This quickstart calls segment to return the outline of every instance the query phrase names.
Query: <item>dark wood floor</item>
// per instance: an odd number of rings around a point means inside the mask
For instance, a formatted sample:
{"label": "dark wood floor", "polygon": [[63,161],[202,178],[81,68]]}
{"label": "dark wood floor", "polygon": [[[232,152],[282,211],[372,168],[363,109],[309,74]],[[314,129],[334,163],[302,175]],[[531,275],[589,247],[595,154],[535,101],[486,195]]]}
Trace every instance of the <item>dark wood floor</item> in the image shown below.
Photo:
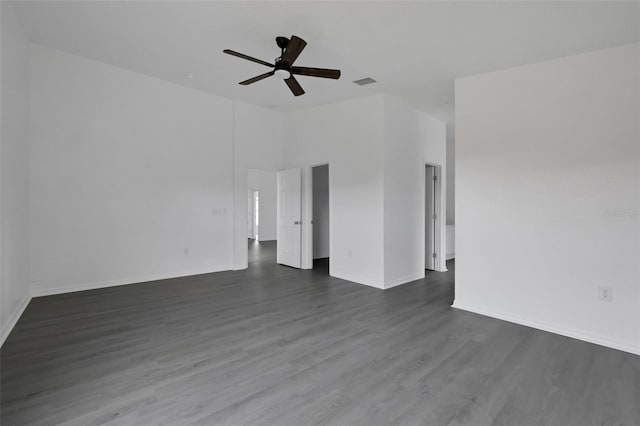
{"label": "dark wood floor", "polygon": [[453,300],[454,263],[448,273],[430,273],[422,280],[384,291],[328,277],[326,261],[313,271],[302,271],[275,265],[273,242],[250,246],[251,267],[247,271],[226,272],[33,299],[1,351],[1,425],[192,425],[474,425],[640,425],[640,357],[449,308]]}

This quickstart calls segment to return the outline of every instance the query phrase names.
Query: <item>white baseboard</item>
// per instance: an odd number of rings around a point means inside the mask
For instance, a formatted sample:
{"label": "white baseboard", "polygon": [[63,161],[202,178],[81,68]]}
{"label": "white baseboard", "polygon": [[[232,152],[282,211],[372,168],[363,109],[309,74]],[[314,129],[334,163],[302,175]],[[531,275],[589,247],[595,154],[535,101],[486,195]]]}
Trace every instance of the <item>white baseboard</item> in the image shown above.
{"label": "white baseboard", "polygon": [[159,280],[198,275],[224,271],[233,269],[230,265],[203,269],[194,270],[190,270],[173,273],[158,274],[149,276],[109,280],[86,283],[67,285],[54,285],[32,284],[31,289],[31,293],[32,297],[37,297],[60,294],[88,290],[140,283]]}
{"label": "white baseboard", "polygon": [[3,345],[6,339],[9,335],[22,315],[31,300],[31,297],[28,293],[27,296],[22,300],[20,304],[15,310],[9,318],[6,324],[3,325],[0,331],[0,347]]}
{"label": "white baseboard", "polygon": [[384,289],[383,284],[377,284],[364,281],[359,277],[354,276],[340,272],[336,272],[336,271],[332,269],[329,274],[333,277],[349,281],[359,284],[379,289]]}
{"label": "white baseboard", "polygon": [[417,280],[421,279],[425,277],[425,274],[423,270],[422,273],[413,274],[408,276],[388,281],[385,282],[384,289],[389,289],[394,287],[400,285]]}
{"label": "white baseboard", "polygon": [[361,278],[339,272],[329,271],[331,276],[356,283],[379,289],[385,290],[410,282],[426,277],[424,271],[420,273],[414,274],[385,282],[381,284],[373,283],[362,280]]}
{"label": "white baseboard", "polygon": [[498,313],[477,307],[459,303],[454,301],[452,307],[458,309],[490,317],[521,325],[568,337],[584,341],[606,347],[638,355],[640,355],[640,345],[596,335],[577,330],[570,330],[560,326],[547,324],[542,322],[521,317],[517,315]]}

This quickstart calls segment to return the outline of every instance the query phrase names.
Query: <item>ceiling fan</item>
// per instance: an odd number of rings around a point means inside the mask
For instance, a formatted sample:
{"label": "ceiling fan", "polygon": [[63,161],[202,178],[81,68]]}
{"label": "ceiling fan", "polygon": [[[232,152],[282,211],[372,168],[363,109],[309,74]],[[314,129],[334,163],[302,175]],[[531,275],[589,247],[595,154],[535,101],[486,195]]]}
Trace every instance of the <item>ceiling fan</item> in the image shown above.
{"label": "ceiling fan", "polygon": [[290,39],[280,36],[276,38],[276,43],[281,50],[281,56],[275,59],[275,65],[226,48],[224,53],[264,65],[275,69],[271,71],[238,83],[241,85],[248,85],[274,75],[284,80],[289,88],[295,96],[303,95],[305,92],[293,75],[299,75],[335,79],[339,79],[341,74],[340,70],[317,68],[301,67],[293,66],[293,64],[307,44],[303,39],[293,35]]}

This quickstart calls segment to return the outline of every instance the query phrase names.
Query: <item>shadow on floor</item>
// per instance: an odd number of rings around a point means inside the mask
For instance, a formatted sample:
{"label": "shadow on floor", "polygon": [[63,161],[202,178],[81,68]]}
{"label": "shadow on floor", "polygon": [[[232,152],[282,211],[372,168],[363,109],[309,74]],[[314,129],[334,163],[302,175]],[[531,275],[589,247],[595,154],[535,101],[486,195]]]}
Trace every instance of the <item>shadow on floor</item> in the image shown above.
{"label": "shadow on floor", "polygon": [[[271,265],[277,265],[277,241],[260,241],[253,239],[248,239],[248,258],[249,268],[260,267]],[[313,271],[319,273],[329,274],[329,258],[324,258],[322,259],[314,259],[313,266]]]}

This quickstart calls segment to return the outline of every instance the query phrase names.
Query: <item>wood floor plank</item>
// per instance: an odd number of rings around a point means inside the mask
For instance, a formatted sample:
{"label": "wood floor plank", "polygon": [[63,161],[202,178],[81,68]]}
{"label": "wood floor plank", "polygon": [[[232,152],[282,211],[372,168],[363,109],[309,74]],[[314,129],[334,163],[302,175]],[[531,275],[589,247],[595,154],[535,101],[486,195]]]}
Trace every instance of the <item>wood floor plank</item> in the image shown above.
{"label": "wood floor plank", "polygon": [[250,425],[262,426],[429,425],[556,425],[561,426],[640,425],[640,357],[450,308],[453,298],[455,263],[450,261],[448,273],[428,272],[425,279],[384,291],[328,277],[328,264],[322,260],[312,272],[276,265],[274,243],[250,243],[250,269],[232,271],[51,296],[34,298],[0,351],[0,419],[2,425]]}

